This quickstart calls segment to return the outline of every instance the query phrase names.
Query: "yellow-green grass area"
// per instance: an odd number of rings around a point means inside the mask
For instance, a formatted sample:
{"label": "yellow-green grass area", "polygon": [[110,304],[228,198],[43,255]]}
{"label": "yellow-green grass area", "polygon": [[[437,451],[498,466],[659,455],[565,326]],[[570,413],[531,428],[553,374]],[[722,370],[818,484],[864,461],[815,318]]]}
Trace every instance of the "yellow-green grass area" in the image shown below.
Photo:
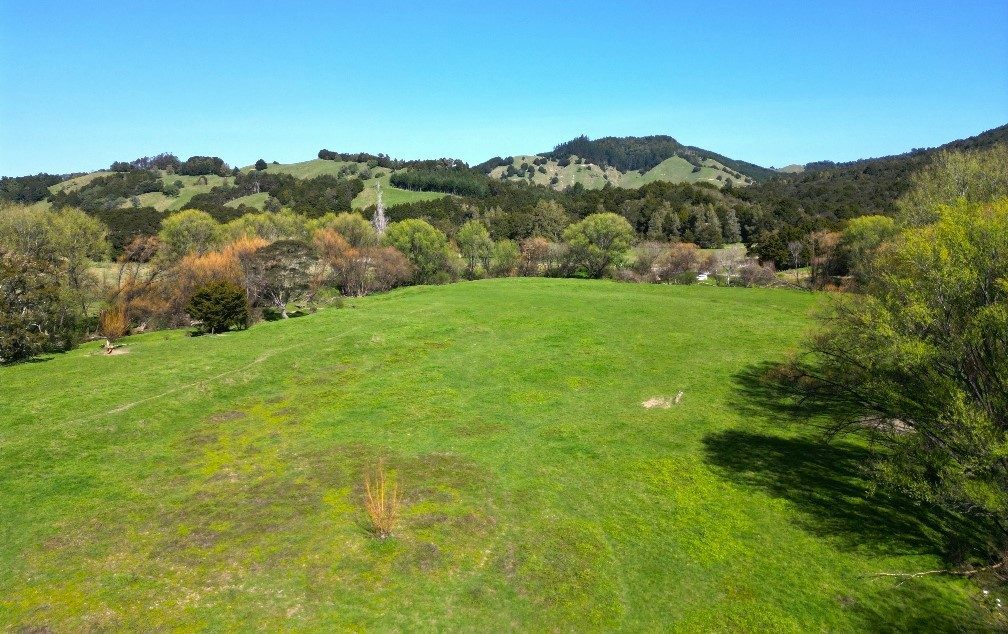
{"label": "yellow-green grass area", "polygon": [[[364,180],[364,190],[354,198],[351,204],[353,209],[363,209],[375,204],[376,200],[375,185],[380,182],[382,187],[383,202],[388,207],[403,203],[442,198],[447,194],[436,192],[422,192],[406,190],[390,186],[391,170],[384,168],[372,168],[372,172],[376,177]],[[342,169],[353,164],[361,171],[367,168],[367,164],[342,161],[335,161],[320,159],[315,159],[307,161],[285,164],[269,164],[264,172],[289,174],[298,178],[308,179],[323,175],[339,176]],[[250,166],[242,169],[247,171],[255,168]],[[358,176],[354,174],[349,177]]]}
{"label": "yellow-green grass area", "polygon": [[55,184],[49,187],[49,191],[54,193],[60,191],[71,191],[82,188],[96,178],[112,174],[115,172],[99,170],[94,172],[75,177]]}
{"label": "yellow-green grass area", "polygon": [[406,190],[391,186],[389,174],[386,170],[382,176],[364,181],[364,189],[353,200],[351,204],[353,209],[363,209],[376,204],[377,198],[376,184],[380,182],[383,202],[386,207],[412,202],[444,198],[447,194],[439,192],[430,192]]}
{"label": "yellow-green grass area", "polygon": [[[283,164],[276,164],[270,163],[264,171],[267,173],[288,174],[301,179],[309,179],[324,175],[338,176],[341,169],[351,164],[351,162],[326,160],[322,159],[313,159],[307,161]],[[254,166],[246,166],[243,171],[254,171]],[[362,169],[367,165],[356,163]]]}
{"label": "yellow-green grass area", "polygon": [[[185,331],[154,332],[127,338],[124,355],[97,355],[99,344],[0,370],[0,534],[0,627],[14,631],[148,630],[781,631],[975,630],[987,627],[976,606],[981,589],[967,580],[935,575],[908,580],[869,577],[874,572],[939,568],[932,520],[924,509],[867,492],[861,474],[869,449],[843,440],[831,443],[749,409],[737,377],[749,367],[784,355],[798,343],[821,296],[788,290],[618,284],[614,282],[515,278],[400,290],[218,336],[189,337]],[[370,535],[362,510],[363,474],[383,464],[402,498],[400,520],[387,540]],[[681,404],[648,409],[641,403],[683,391]]]}

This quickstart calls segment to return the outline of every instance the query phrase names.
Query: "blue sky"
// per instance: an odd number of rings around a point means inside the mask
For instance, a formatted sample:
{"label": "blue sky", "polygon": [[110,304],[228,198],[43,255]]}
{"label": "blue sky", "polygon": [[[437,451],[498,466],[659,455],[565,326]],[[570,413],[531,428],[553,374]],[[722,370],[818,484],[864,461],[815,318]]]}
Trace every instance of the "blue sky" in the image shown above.
{"label": "blue sky", "polygon": [[246,165],[260,157],[285,162],[314,158],[319,149],[382,152],[404,158],[452,156],[476,163],[492,156],[538,152],[584,132],[590,136],[663,134],[737,158],[774,166],[824,159],[846,160],[936,145],[1008,122],[1008,2],[627,2],[488,3],[192,2],[0,2],[0,175],[88,170],[158,152],[219,155],[231,164]]}

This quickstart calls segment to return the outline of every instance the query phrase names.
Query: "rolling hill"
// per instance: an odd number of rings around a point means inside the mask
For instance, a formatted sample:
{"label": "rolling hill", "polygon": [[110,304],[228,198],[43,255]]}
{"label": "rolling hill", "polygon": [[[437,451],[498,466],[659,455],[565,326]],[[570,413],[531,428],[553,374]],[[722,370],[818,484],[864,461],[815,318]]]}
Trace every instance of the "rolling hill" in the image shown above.
{"label": "rolling hill", "polygon": [[774,176],[776,171],[743,161],[735,160],[701,148],[683,145],[670,136],[626,137],[605,137],[594,140],[582,136],[556,146],[553,151],[534,155],[490,159],[475,168],[501,180],[525,181],[548,186],[561,190],[578,184],[591,190],[609,185],[634,189],[650,182],[692,183],[705,182],[720,187],[729,183],[735,186],[742,186],[766,180]]}

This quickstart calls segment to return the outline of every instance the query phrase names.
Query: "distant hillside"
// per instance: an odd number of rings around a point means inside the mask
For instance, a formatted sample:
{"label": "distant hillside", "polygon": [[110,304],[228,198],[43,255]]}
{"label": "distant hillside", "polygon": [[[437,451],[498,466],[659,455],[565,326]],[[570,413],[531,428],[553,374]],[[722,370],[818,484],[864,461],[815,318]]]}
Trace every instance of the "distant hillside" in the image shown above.
{"label": "distant hillside", "polygon": [[658,135],[643,137],[606,137],[594,140],[581,136],[556,146],[552,151],[533,156],[497,157],[477,166],[478,170],[500,179],[521,180],[562,189],[579,183],[586,188],[601,188],[607,183],[622,187],[636,187],[658,180],[676,183],[685,182],[708,182],[720,187],[725,184],[746,185],[767,180],[777,173],[773,170],[693,146],[686,146],[669,136]]}
{"label": "distant hillside", "polygon": [[800,209],[805,213],[825,217],[831,220],[843,220],[857,216],[875,214],[890,215],[895,212],[895,201],[906,192],[910,185],[910,175],[927,164],[936,153],[942,150],[969,150],[989,148],[995,145],[1008,143],[1008,123],[970,138],[953,141],[935,148],[917,148],[903,154],[864,159],[845,163],[823,161],[806,164],[800,174],[778,174],[775,178],[747,189],[739,195],[773,210]]}
{"label": "distant hillside", "polygon": [[616,187],[637,188],[651,182],[662,181],[673,183],[709,183],[719,187],[729,182],[734,186],[743,186],[753,183],[751,179],[711,159],[707,159],[696,165],[679,156],[671,156],[643,172],[635,170],[624,172],[612,166],[601,166],[575,155],[560,160],[537,155],[525,155],[495,160],[476,167],[496,179],[515,182],[524,182],[551,187],[559,191],[578,185],[588,189],[599,189],[608,184]]}

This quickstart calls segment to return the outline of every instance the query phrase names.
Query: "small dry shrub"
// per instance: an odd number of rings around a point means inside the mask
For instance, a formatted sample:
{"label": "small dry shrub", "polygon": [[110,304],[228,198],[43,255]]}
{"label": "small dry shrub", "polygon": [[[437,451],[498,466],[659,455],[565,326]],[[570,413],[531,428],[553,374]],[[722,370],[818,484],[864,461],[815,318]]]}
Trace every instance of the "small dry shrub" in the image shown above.
{"label": "small dry shrub", "polygon": [[115,347],[115,342],[127,334],[129,327],[125,303],[118,303],[101,311],[99,318],[99,333],[106,339],[105,348],[106,353],[111,354]]}
{"label": "small dry shrub", "polygon": [[659,281],[673,283],[677,282],[682,283],[691,280],[695,281],[695,276],[700,267],[701,261],[701,253],[697,245],[690,243],[674,243],[664,252],[655,259],[653,269]]}
{"label": "small dry shrub", "polygon": [[400,507],[400,501],[396,485],[388,481],[383,465],[379,465],[372,474],[366,474],[364,478],[364,490],[365,494],[364,507],[370,524],[369,529],[374,536],[380,539],[385,539],[391,535],[399,519]]}
{"label": "small dry shrub", "polygon": [[540,275],[542,269],[548,260],[550,245],[549,241],[542,237],[535,236],[523,240],[521,244],[521,258],[519,266],[519,273],[524,276],[533,276]]}

